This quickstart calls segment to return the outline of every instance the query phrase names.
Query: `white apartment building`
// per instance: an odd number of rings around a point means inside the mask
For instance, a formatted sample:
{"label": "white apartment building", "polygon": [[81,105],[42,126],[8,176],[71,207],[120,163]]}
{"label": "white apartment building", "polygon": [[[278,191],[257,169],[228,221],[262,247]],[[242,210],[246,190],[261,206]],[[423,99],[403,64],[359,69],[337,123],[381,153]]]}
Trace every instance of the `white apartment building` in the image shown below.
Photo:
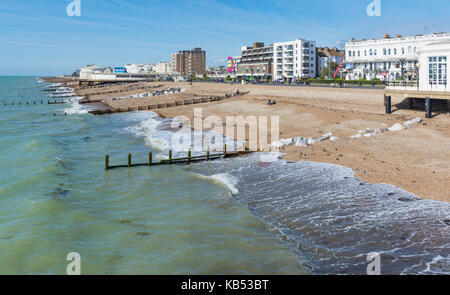
{"label": "white apartment building", "polygon": [[172,69],[172,63],[170,62],[159,62],[153,66],[153,72],[157,74],[166,75],[171,75],[174,73]]}
{"label": "white apartment building", "polygon": [[344,71],[346,80],[358,80],[363,78],[370,80],[377,78],[381,80],[390,81],[394,81],[399,79],[410,80],[417,80],[419,69],[419,51],[424,47],[431,43],[436,42],[450,40],[450,34],[446,33],[434,33],[427,35],[420,35],[405,37],[398,35],[392,38],[386,34],[383,39],[377,39],[357,41],[353,39],[345,45],[345,56],[346,67]]}
{"label": "white apartment building", "polygon": [[136,74],[147,73],[151,73],[152,71],[152,65],[148,64],[147,65],[143,64],[128,64],[124,67],[126,67],[127,73]]}
{"label": "white apartment building", "polygon": [[274,49],[273,76],[273,80],[278,80],[283,79],[288,81],[297,80],[295,79],[315,78],[317,73],[316,66],[316,46],[315,41],[309,41],[302,39],[298,39],[293,41],[283,42],[273,44]]}

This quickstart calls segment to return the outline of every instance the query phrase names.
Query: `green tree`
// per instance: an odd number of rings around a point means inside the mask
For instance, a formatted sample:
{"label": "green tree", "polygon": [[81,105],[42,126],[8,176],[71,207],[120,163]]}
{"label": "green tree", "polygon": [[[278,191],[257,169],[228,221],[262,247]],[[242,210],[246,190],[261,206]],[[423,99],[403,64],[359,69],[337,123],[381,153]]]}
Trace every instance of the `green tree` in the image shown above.
{"label": "green tree", "polygon": [[333,76],[337,69],[338,65],[336,62],[328,62],[326,66],[322,68],[322,70],[320,74],[322,76],[327,77]]}

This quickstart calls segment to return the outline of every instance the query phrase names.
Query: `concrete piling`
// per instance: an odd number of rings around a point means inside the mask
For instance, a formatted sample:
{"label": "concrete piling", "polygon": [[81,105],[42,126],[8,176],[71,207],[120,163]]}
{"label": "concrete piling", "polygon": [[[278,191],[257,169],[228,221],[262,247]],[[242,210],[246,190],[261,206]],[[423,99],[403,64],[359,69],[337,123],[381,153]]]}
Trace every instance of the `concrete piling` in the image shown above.
{"label": "concrete piling", "polygon": [[386,105],[386,114],[390,114],[392,113],[391,108],[391,96],[386,96],[385,107]]}

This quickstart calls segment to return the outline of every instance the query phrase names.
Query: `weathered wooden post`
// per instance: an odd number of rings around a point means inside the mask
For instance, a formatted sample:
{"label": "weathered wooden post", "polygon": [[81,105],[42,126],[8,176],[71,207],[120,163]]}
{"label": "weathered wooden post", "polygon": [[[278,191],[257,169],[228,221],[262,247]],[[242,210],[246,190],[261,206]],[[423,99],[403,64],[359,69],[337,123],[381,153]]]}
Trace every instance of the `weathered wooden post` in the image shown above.
{"label": "weathered wooden post", "polygon": [[152,166],[152,152],[149,152],[149,166]]}
{"label": "weathered wooden post", "polygon": [[132,156],[130,152],[128,155],[128,167],[131,167]]}
{"label": "weathered wooden post", "polygon": [[192,150],[188,149],[188,164],[192,163],[191,162],[191,151]]}
{"label": "weathered wooden post", "polygon": [[227,146],[228,145],[224,144],[224,149],[223,150],[225,158],[227,154]]}
{"label": "weathered wooden post", "polygon": [[431,99],[428,97],[426,97],[425,100],[425,104],[426,118],[432,118],[432,106]]}
{"label": "weathered wooden post", "polygon": [[109,155],[106,155],[105,158],[105,170],[109,170]]}
{"label": "weathered wooden post", "polygon": [[172,164],[172,150],[169,150],[169,164]]}
{"label": "weathered wooden post", "polygon": [[386,96],[386,114],[391,114],[391,96]]}
{"label": "weathered wooden post", "polygon": [[211,160],[210,159],[210,149],[208,145],[207,150],[207,155],[206,153],[207,161]]}

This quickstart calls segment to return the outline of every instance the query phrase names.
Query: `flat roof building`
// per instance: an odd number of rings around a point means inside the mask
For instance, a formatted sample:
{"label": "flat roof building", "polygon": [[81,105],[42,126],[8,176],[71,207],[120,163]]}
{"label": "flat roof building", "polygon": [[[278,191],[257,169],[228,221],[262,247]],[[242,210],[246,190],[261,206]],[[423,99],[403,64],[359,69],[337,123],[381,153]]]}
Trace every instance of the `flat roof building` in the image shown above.
{"label": "flat roof building", "polygon": [[181,50],[171,55],[171,61],[172,71],[180,73],[183,76],[191,76],[202,75],[206,73],[206,52],[200,48],[195,48],[191,50]]}
{"label": "flat roof building", "polygon": [[265,79],[272,79],[273,71],[273,45],[266,46],[261,42],[256,42],[251,46],[245,46],[241,47],[242,54],[240,58],[236,64],[236,76],[251,80],[256,79],[256,80]]}
{"label": "flat roof building", "polygon": [[353,38],[345,44],[345,60],[346,64],[345,73],[346,80],[355,80],[364,79],[371,80],[376,78],[388,81],[394,81],[399,79],[410,80],[417,80],[418,74],[419,51],[429,43],[450,40],[450,34],[446,33],[434,33],[427,35],[420,35],[404,37],[400,35],[393,37],[386,33],[383,39],[374,39],[357,41]]}
{"label": "flat roof building", "polygon": [[316,48],[315,41],[310,41],[302,39],[297,39],[293,41],[274,43],[274,75],[273,80],[278,80],[282,79],[290,81],[298,79],[302,79],[315,78],[317,73],[316,68]]}

